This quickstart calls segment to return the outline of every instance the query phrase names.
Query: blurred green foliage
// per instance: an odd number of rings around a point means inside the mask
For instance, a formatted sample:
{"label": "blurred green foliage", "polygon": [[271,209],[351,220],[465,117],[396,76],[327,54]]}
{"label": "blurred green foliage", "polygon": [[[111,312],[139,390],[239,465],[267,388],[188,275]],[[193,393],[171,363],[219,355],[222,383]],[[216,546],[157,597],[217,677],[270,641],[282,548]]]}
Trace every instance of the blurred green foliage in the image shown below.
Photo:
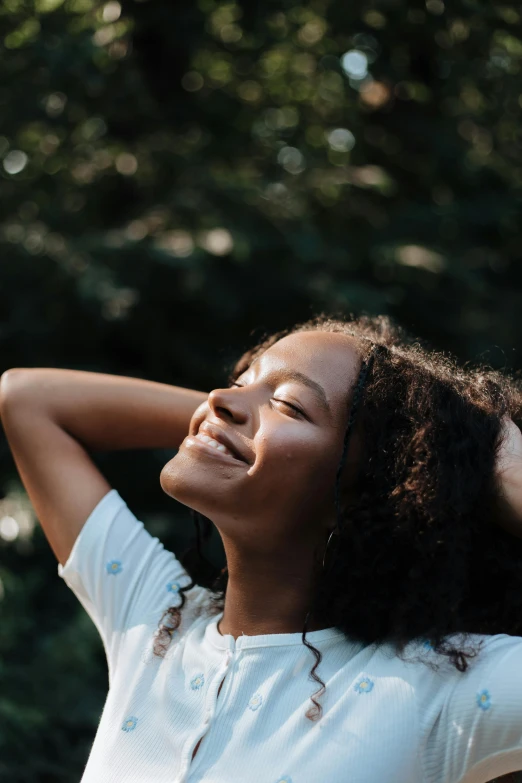
{"label": "blurred green foliage", "polygon": [[[232,359],[263,332],[286,326],[319,311],[390,313],[413,332],[463,359],[516,368],[522,332],[520,289],[522,149],[522,20],[520,4],[456,0],[377,0],[348,3],[337,0],[169,3],[165,0],[4,0],[0,8],[0,371],[13,366],[56,366],[118,373],[205,389],[221,383]],[[103,652],[93,625],[56,574],[56,563],[20,489],[6,442],[0,441],[0,683],[0,779],[23,783],[80,780],[108,686]],[[192,533],[188,516],[161,493],[157,475],[171,453],[94,455],[104,471],[149,529],[178,551],[186,546]]]}

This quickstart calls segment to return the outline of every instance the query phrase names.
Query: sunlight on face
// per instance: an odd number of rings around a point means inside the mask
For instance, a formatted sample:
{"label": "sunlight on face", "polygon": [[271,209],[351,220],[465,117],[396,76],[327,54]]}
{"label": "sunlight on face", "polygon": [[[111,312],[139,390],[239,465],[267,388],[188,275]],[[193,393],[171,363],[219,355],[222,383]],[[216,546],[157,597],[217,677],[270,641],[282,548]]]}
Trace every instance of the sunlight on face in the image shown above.
{"label": "sunlight on face", "polygon": [[288,335],[269,348],[240,376],[232,387],[211,391],[207,401],[197,409],[191,421],[190,429],[177,454],[163,469],[160,478],[162,488],[168,494],[213,520],[222,534],[247,541],[259,551],[269,551],[282,537],[312,535],[322,521],[333,517],[333,498],[335,475],[341,453],[352,387],[360,369],[360,357],[355,339],[343,334],[311,331]]}

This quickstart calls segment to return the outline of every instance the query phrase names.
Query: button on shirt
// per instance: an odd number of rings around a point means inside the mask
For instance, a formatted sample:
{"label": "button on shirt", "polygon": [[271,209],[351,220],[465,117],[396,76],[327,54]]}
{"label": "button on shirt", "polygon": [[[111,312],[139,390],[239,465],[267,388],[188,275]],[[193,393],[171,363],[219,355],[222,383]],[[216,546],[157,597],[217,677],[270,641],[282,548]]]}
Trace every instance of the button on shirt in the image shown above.
{"label": "button on shirt", "polygon": [[[220,634],[217,626],[223,614],[212,608],[209,591],[198,585],[187,591],[181,624],[163,658],[153,655],[153,638],[165,608],[180,604],[179,587],[191,581],[180,563],[134,516],[116,490],[111,490],[93,510],[76,540],[66,564],[57,570],[78,598],[100,632],[108,662],[109,692],[81,783],[319,783],[482,783],[522,767],[522,638],[505,635],[476,636],[483,648],[464,674],[457,671],[446,657],[436,655],[422,639],[408,646],[406,660],[400,660],[389,646],[363,645],[333,628],[308,633],[306,638],[324,656],[316,671],[327,687],[321,698],[323,718],[313,723],[304,714],[313,705],[309,698],[321,687],[308,676],[316,657],[303,645],[300,633],[234,637]],[[437,671],[425,663],[431,661],[440,664]]]}

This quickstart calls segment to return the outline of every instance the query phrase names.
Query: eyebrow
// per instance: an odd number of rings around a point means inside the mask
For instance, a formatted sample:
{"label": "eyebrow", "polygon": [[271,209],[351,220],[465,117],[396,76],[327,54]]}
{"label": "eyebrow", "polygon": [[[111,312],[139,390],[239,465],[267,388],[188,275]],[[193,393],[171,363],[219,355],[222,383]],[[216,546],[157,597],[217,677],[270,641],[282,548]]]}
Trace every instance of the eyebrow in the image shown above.
{"label": "eyebrow", "polygon": [[[331,416],[332,412],[326,397],[326,393],[321,385],[304,374],[300,371],[280,368],[270,374],[276,381],[288,380],[300,383],[306,386],[313,392],[317,402],[326,413]],[[249,369],[260,360],[256,359],[250,365]]]}

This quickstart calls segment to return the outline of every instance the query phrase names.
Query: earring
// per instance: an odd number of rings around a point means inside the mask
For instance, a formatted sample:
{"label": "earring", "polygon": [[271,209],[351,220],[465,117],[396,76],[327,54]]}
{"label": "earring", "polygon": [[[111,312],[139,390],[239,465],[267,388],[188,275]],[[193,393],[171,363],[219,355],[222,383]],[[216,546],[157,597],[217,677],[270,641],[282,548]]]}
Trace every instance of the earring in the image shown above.
{"label": "earring", "polygon": [[325,567],[326,557],[327,552],[332,536],[337,533],[337,531],[334,527],[330,533],[326,546],[323,557],[323,571]]}

